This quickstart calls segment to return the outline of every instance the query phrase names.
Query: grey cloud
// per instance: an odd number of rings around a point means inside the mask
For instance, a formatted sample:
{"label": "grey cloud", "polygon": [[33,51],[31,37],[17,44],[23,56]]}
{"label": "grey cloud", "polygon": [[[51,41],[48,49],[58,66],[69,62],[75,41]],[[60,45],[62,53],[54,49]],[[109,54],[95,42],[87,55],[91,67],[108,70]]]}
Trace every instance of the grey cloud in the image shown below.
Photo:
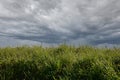
{"label": "grey cloud", "polygon": [[21,40],[25,40],[36,41],[39,43],[41,42],[49,44],[55,44],[64,42],[65,40],[69,43],[77,44],[81,43],[86,44],[96,45],[105,44],[120,44],[120,39],[119,35],[120,31],[120,5],[120,1],[116,0],[1,0],[0,3],[0,14],[3,16],[0,16],[0,35],[6,37],[10,37],[14,39]]}
{"label": "grey cloud", "polygon": [[[28,46],[35,45],[41,45],[41,43],[35,41],[25,40],[13,39],[15,38],[1,36],[0,39],[0,47],[12,46],[13,47],[25,45],[30,45]],[[49,44],[44,44],[46,46]]]}

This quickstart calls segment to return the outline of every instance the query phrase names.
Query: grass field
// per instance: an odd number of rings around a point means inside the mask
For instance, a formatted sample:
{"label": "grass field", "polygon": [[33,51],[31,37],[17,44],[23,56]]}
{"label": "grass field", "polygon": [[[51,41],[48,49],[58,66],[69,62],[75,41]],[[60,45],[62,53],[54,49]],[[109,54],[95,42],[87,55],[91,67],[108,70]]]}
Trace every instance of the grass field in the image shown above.
{"label": "grass field", "polygon": [[120,48],[111,48],[113,49],[105,48],[98,48],[86,46],[76,47],[64,45],[60,45],[59,47],[53,47],[45,48],[41,46],[36,46],[30,47],[26,46],[13,48],[8,47],[6,48],[0,48],[0,80],[120,80]]}

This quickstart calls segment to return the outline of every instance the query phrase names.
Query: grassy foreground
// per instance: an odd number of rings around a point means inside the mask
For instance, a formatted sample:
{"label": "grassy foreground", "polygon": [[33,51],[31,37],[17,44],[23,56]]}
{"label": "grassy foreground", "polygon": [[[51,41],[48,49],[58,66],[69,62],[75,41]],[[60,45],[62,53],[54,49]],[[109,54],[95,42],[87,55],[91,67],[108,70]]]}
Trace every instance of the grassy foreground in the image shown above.
{"label": "grassy foreground", "polygon": [[28,47],[26,46],[22,47],[10,48],[11,47],[5,48],[0,48],[0,80],[120,80],[120,47],[119,49],[117,48],[110,49],[104,48],[100,49],[86,46],[76,48],[72,46],[61,45],[58,47],[53,47],[45,48],[36,46],[32,47]]}

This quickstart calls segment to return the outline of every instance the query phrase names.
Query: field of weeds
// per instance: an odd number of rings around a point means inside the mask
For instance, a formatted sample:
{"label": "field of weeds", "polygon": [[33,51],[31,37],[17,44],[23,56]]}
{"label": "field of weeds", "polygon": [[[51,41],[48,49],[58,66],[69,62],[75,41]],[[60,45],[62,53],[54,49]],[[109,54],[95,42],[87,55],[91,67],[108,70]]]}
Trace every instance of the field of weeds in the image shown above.
{"label": "field of weeds", "polygon": [[59,47],[51,47],[47,48],[40,46],[36,46],[30,47],[26,46],[20,47],[11,48],[11,47],[4,48],[0,48],[0,80],[120,80],[120,48],[111,48],[113,49],[105,48],[98,48],[86,46],[77,47],[64,45],[60,45]]}

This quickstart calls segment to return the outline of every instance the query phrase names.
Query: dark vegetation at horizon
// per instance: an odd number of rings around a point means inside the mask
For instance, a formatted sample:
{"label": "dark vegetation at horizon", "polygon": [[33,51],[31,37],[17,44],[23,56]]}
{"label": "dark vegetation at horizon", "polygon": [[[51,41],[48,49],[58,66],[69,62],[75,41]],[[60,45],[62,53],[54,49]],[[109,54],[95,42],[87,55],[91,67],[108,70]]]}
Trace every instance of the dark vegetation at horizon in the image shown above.
{"label": "dark vegetation at horizon", "polygon": [[0,48],[0,80],[120,80],[120,48],[100,48],[85,46],[75,47],[73,46],[61,45],[57,47],[49,47],[35,46],[31,47],[27,46],[17,47],[11,48],[13,47]]}

